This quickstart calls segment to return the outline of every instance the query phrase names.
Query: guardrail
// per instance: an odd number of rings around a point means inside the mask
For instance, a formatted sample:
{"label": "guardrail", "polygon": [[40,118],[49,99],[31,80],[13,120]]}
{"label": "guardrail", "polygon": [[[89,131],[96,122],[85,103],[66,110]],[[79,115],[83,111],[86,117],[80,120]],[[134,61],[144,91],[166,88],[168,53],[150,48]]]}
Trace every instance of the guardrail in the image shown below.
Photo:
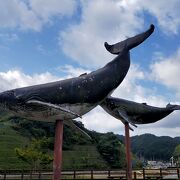
{"label": "guardrail", "polygon": [[[127,179],[126,176],[126,170],[73,170],[75,171],[70,170],[68,171],[62,171],[62,179]],[[26,179],[35,180],[48,180],[53,179],[53,174],[52,170],[38,170],[34,171],[30,170],[0,170],[0,180],[21,180],[28,180]],[[180,168],[169,168],[165,169],[141,169],[133,170],[132,178],[135,180],[142,179],[180,179]]]}

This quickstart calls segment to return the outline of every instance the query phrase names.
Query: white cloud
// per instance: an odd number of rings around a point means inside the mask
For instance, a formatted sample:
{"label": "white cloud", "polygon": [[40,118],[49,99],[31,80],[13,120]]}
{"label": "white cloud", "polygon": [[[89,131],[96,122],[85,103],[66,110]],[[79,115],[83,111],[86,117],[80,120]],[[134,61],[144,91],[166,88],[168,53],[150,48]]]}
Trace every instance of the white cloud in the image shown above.
{"label": "white cloud", "polygon": [[85,115],[83,117],[81,121],[82,121],[86,128],[91,129],[89,130],[94,130],[98,132],[104,133],[109,132],[121,133],[123,130],[124,125],[118,120],[114,118],[105,112],[102,108],[98,106],[99,107],[97,107]]}
{"label": "white cloud", "polygon": [[42,44],[38,44],[36,48],[38,52],[39,51],[41,54],[46,55],[48,54],[47,51],[47,49],[46,51]]}
{"label": "white cloud", "polygon": [[177,82],[179,82],[180,72],[179,70],[180,66],[180,48],[179,48],[176,53],[171,56],[167,58],[161,56],[155,60],[155,61],[151,66],[151,73],[152,79],[159,83],[164,85],[167,86],[167,87],[175,90],[178,98],[180,98],[180,84]]}
{"label": "white cloud", "polygon": [[155,106],[163,106],[167,104],[165,99],[160,95],[152,88],[151,89],[146,87],[142,86],[140,82],[141,80],[145,80],[147,81],[149,80],[145,73],[143,71],[139,66],[135,64],[131,64],[130,70],[129,71],[127,75],[123,81],[120,85],[114,92],[112,96],[127,99],[138,102],[142,103],[145,102],[148,104]]}
{"label": "white cloud", "polygon": [[[156,18],[163,31],[172,33],[177,34],[180,24],[180,11],[179,13],[180,4],[179,0],[172,0],[169,2],[162,0],[128,0],[130,1],[122,0],[101,0],[97,1],[93,0],[90,1],[61,0],[16,0],[7,0],[3,1],[1,0],[0,3],[1,10],[0,15],[0,27],[8,27],[24,29],[29,29],[37,31],[41,30],[42,26],[47,23],[53,23],[52,18],[56,17],[60,18],[66,16],[72,16],[76,10],[79,2],[82,9],[82,13],[81,20],[80,24],[69,29],[66,33],[73,32],[75,36],[82,32],[86,36],[86,30],[87,32],[91,31],[92,33],[91,37],[94,38],[101,37],[100,40],[103,37],[107,38],[111,31],[112,37],[106,40],[114,41],[117,37],[119,40],[127,35],[128,36],[132,35],[136,30],[142,28],[143,20],[144,16],[143,15],[144,11],[147,11]],[[84,37],[82,41],[86,41],[86,37]]]}
{"label": "white cloud", "polygon": [[76,5],[76,1],[74,0],[40,0],[29,0],[30,6],[34,13],[45,22],[45,23],[50,21],[52,16],[72,16],[73,12],[75,11]]}
{"label": "white cloud", "polygon": [[124,0],[119,1],[111,0],[92,0],[90,1],[81,1],[82,13],[80,17],[80,22],[77,24],[70,25],[69,28],[60,33],[59,38],[59,43],[65,54],[73,59],[82,65],[87,66],[100,66],[108,62],[108,59],[112,57],[105,49],[103,45],[104,41],[107,41],[111,43],[115,43],[125,39],[125,38],[136,34],[138,30],[144,30],[143,26],[145,15],[144,17],[144,12],[149,12],[149,14],[156,18],[159,25],[162,31],[168,33],[173,34],[177,34],[180,26],[180,4],[179,0],[173,0],[169,3],[163,0],[132,0],[128,1]]}
{"label": "white cloud", "polygon": [[30,0],[26,1],[20,0],[6,0],[4,1],[0,1],[0,5],[1,9],[0,14],[0,27],[11,28],[19,28],[24,30],[31,29],[29,30],[39,31],[45,23],[47,23],[51,22],[51,18],[54,16],[58,17],[67,16],[71,16],[76,8],[76,4],[74,0],[64,1],[66,0],[50,0],[52,1],[44,0]]}
{"label": "white cloud", "polygon": [[111,43],[115,43],[126,38],[125,36],[130,36],[134,34],[138,29],[142,28],[143,20],[138,16],[134,13],[134,9],[129,5],[128,7],[124,5],[123,1],[115,1],[111,0],[107,1],[103,0],[96,1],[96,0],[90,1],[82,1],[82,9],[81,20],[79,24],[71,25],[66,31],[60,32],[59,43],[63,50],[65,54],[69,56],[75,60],[79,63],[85,66],[99,66],[108,62],[113,56],[106,51],[104,47],[104,41],[107,41]]}
{"label": "white cloud", "polygon": [[13,42],[19,40],[19,38],[17,34],[13,33],[0,33],[0,40],[4,42]]}
{"label": "white cloud", "polygon": [[179,12],[180,6],[180,1],[178,0],[171,0],[171,2],[163,0],[145,0],[147,1],[141,0],[136,0],[136,5],[142,6],[141,7],[141,9],[146,10],[152,15],[157,18],[159,24],[164,32],[177,34],[178,31],[180,26],[180,10]]}
{"label": "white cloud", "polygon": [[86,69],[78,68],[74,68],[74,67],[70,65],[66,65],[62,67],[57,68],[59,69],[58,70],[62,71],[66,74],[64,76],[58,77],[53,75],[49,72],[47,72],[39,74],[28,75],[17,69],[13,70],[10,70],[6,72],[0,72],[0,92],[11,89],[28,86],[33,85],[41,84],[59,80],[75,77],[80,75],[84,73],[85,72],[89,73],[90,71]]}
{"label": "white cloud", "polygon": [[31,76],[24,73],[18,70],[10,70],[6,72],[0,72],[0,80],[1,84],[0,88],[0,92],[11,89],[22,87],[33,85],[37,84],[50,82],[56,80],[58,80],[58,78],[52,75],[48,72],[40,74],[35,74]]}
{"label": "white cloud", "polygon": [[71,65],[64,65],[66,66],[59,67],[58,70],[65,73],[67,78],[68,76],[69,78],[72,77],[80,76],[82,74],[86,73],[90,73],[90,70],[88,69],[81,68],[79,67],[75,68]]}
{"label": "white cloud", "polygon": [[11,27],[13,28],[16,27],[23,29],[26,29],[39,30],[42,24],[41,23],[37,16],[36,16],[32,10],[30,10],[24,2],[19,0],[8,0],[4,1],[0,1],[1,10],[0,13],[0,27],[6,27],[4,28]]}

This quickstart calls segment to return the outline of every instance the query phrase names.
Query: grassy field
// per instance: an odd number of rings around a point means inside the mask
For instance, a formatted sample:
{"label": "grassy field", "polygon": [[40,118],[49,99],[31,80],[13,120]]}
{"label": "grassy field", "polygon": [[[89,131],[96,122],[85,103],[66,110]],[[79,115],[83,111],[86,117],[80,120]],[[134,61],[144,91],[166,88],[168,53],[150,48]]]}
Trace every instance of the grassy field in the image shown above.
{"label": "grassy field", "polygon": [[71,169],[91,169],[92,167],[96,168],[101,169],[105,168],[106,170],[108,167],[108,165],[106,161],[104,160],[103,159],[97,150],[96,146],[94,145],[75,145],[73,148],[73,150],[67,151],[63,151],[63,169],[68,169],[70,164],[72,165]]}

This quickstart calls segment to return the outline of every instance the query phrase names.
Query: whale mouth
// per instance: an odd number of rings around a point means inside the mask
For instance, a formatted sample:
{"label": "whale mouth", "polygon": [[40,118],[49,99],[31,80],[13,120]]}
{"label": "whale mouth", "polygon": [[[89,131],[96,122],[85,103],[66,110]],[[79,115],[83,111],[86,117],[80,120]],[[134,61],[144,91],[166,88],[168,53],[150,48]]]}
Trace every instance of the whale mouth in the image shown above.
{"label": "whale mouth", "polygon": [[6,110],[8,107],[16,103],[16,99],[14,95],[14,91],[12,89],[11,91],[7,91],[0,93],[0,106],[1,108]]}

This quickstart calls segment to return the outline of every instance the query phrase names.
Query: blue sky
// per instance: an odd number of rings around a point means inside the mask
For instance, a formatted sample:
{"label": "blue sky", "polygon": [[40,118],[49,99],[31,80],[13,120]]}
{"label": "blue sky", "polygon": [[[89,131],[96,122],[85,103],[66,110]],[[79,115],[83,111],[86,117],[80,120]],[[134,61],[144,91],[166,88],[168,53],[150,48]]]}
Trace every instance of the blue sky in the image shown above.
{"label": "blue sky", "polygon": [[[180,104],[180,87],[179,83],[180,71],[180,11],[180,0],[172,0],[170,4],[167,0],[107,0],[32,0],[1,0],[0,5],[2,10],[0,13],[0,65],[0,91],[52,81],[77,76],[84,72],[88,72],[100,68],[115,57],[108,53],[103,46],[103,42],[115,43],[144,31],[153,23],[155,26],[155,31],[149,39],[139,46],[131,51],[131,67],[127,76],[122,83],[113,94],[114,96],[140,102],[144,102],[156,106],[165,106],[168,102]],[[98,107],[91,112],[84,116],[82,120],[86,127],[95,130],[102,132],[112,131],[115,133],[123,134],[123,124],[106,114],[102,109]],[[159,122],[154,124],[139,126],[132,134],[152,133],[158,135],[180,136],[180,112],[176,112]]]}

